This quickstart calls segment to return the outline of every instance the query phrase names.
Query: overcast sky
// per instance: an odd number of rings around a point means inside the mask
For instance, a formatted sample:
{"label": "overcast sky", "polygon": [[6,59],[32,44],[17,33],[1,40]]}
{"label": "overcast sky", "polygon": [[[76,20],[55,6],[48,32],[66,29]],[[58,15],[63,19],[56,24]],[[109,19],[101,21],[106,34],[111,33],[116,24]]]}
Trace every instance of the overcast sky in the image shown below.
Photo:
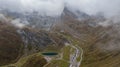
{"label": "overcast sky", "polygon": [[43,13],[45,13],[49,15],[60,15],[64,8],[66,6],[73,10],[79,10],[84,12],[88,14],[95,14],[99,12],[103,12],[106,16],[111,16],[118,15],[120,12],[120,7],[119,9],[120,4],[120,0],[0,0],[0,8],[6,8],[13,11],[28,11],[26,12],[37,11]]}

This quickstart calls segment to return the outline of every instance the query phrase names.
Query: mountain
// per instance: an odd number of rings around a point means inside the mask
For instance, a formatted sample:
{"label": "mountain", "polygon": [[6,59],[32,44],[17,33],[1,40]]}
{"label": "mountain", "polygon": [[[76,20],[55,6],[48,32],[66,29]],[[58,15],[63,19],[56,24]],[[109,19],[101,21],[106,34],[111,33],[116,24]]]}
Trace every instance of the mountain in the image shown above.
{"label": "mountain", "polygon": [[[72,9],[67,9],[69,8],[65,7],[61,16],[63,17],[66,16],[66,17],[70,17],[76,19],[86,19],[90,18],[90,16],[83,12],[77,11],[72,11]],[[66,18],[64,18],[64,19],[65,19]]]}
{"label": "mountain", "polygon": [[[60,35],[50,33],[46,31],[42,30],[38,30],[33,28],[27,27],[20,29],[21,28],[16,28],[15,26],[10,23],[12,22],[6,22],[0,21],[0,66],[5,65],[11,64],[17,62],[18,60],[24,56],[27,56],[32,55],[39,52],[50,51],[59,51],[64,45],[65,39],[61,37],[58,36]],[[42,56],[43,60],[46,60],[43,58]],[[38,60],[39,62],[39,59]]]}
{"label": "mountain", "polygon": [[12,67],[10,66],[17,67],[119,67],[120,65],[119,60],[120,62],[120,48],[119,43],[120,39],[119,35],[120,35],[119,29],[120,30],[120,22],[118,17],[116,18],[112,18],[108,19],[103,16],[100,14],[93,16],[88,15],[83,12],[77,11],[72,11],[66,7],[65,7],[63,11],[62,15],[57,17],[43,16],[37,12],[34,12],[30,14],[28,13],[23,14],[19,13],[4,12],[3,14],[5,14],[7,18],[5,19],[13,20],[17,18],[19,18],[21,21],[18,22],[25,24],[24,23],[23,21],[26,21],[30,24],[23,26],[25,27],[20,28],[14,25],[14,23],[10,21],[2,21],[4,20],[3,18],[0,22],[0,51],[0,66],[3,67]]}
{"label": "mountain", "polygon": [[[82,56],[80,62],[77,63],[81,66],[75,66],[78,67],[118,67],[119,65],[119,58],[120,52],[119,54],[120,49],[119,44],[119,28],[120,22],[118,18],[114,19],[115,18],[107,19],[103,17],[98,15],[96,16],[91,16],[91,18],[83,20],[79,20],[75,18],[77,17],[73,14],[72,13],[68,15],[68,13],[62,17],[66,18],[61,22],[61,26],[60,24],[55,26],[54,30],[60,32],[66,36],[66,38],[68,38],[70,42],[70,44],[75,45],[76,49],[78,48],[80,51],[81,52],[77,54]],[[69,52],[72,48],[71,48],[68,46],[62,51],[66,51],[67,54],[63,55],[64,56],[68,55],[73,52]],[[70,62],[74,64],[72,64],[70,65],[74,67],[77,62],[76,61],[72,61]],[[71,61],[67,58],[69,58],[69,56],[66,57],[62,59],[67,60]],[[55,62],[53,62],[54,64],[49,64],[51,65],[50,67],[55,64]],[[60,60],[59,60],[56,64],[60,62]],[[68,67],[66,62],[66,66],[64,67]],[[99,22],[104,24],[102,25],[103,24],[98,24],[100,23]],[[78,57],[73,56],[76,58]],[[61,64],[63,62],[62,60]],[[104,25],[105,23],[105,27]],[[79,45],[79,49],[78,47]],[[76,51],[77,53],[77,50]],[[68,64],[69,66],[69,63]]]}
{"label": "mountain", "polygon": [[24,13],[12,12],[6,9],[5,10],[1,10],[0,13],[4,14],[5,15],[14,19],[18,19],[18,18],[22,20],[22,21],[26,21],[22,23],[27,24],[32,27],[41,28],[49,30],[49,27],[50,29],[52,25],[56,23],[58,23],[65,19],[67,19],[67,16],[69,20],[70,18],[70,17],[74,19],[87,19],[91,17],[83,12],[77,11],[72,11],[66,7],[65,7],[63,11],[61,16],[52,16],[54,17],[51,16],[43,15],[35,11],[31,13],[26,13],[28,12]]}

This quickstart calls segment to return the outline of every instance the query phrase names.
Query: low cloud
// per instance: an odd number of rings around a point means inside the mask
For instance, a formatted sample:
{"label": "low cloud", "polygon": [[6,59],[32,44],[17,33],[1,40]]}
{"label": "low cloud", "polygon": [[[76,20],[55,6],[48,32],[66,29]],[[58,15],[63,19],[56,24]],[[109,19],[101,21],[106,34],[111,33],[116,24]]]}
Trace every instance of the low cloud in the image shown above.
{"label": "low cloud", "polygon": [[10,23],[14,25],[16,27],[21,29],[25,27],[26,26],[23,22],[22,24],[20,19],[14,19],[16,20],[12,20]]}
{"label": "low cloud", "polygon": [[62,11],[64,8],[64,4],[62,0],[0,0],[0,8],[7,9],[12,10],[10,11],[24,12],[31,12],[36,11],[42,14],[51,15],[49,16],[54,15],[60,15]]}
{"label": "low cloud", "polygon": [[21,21],[20,19],[14,19],[14,20],[6,17],[2,14],[0,14],[0,23],[5,23],[9,24],[13,26],[21,29],[25,27],[27,24],[25,24],[25,21]]}
{"label": "low cloud", "polygon": [[2,14],[0,14],[0,21],[3,22],[7,22],[7,18]]}
{"label": "low cloud", "polygon": [[37,11],[43,14],[52,15],[60,15],[62,12],[65,6],[66,8],[66,6],[70,9],[75,10],[79,10],[86,13],[90,15],[94,15],[100,12],[105,13],[103,14],[107,17],[110,17],[116,15],[118,15],[120,12],[120,7],[119,9],[120,4],[120,0],[0,0],[0,8],[4,8],[8,9],[12,11],[25,12],[23,11],[28,12]]}
{"label": "low cloud", "polygon": [[93,15],[94,15],[100,12],[105,13],[103,14],[107,17],[110,17],[116,15],[118,15],[120,12],[120,7],[119,9],[120,4],[120,0],[68,0],[70,1],[67,0],[68,3],[67,4],[69,8],[72,7],[73,9],[80,10],[88,14]]}

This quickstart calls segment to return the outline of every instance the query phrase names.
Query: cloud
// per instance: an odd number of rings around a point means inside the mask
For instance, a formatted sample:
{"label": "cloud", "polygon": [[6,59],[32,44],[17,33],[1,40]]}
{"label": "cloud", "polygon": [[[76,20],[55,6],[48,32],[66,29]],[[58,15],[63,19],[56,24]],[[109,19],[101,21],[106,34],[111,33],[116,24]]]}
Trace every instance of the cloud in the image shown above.
{"label": "cloud", "polygon": [[27,24],[24,23],[26,22],[19,19],[14,19],[14,20],[6,17],[2,14],[0,14],[0,22],[10,24],[14,25],[13,26],[21,29],[25,27]]}
{"label": "cloud", "polygon": [[0,0],[0,8],[6,8],[13,11],[24,12],[28,12],[37,11],[41,13],[43,13],[49,15],[60,15],[62,13],[63,9],[63,8],[67,6],[69,8],[73,10],[79,10],[91,15],[95,15],[96,13],[100,12],[104,13],[107,17],[115,15],[118,15],[120,12],[120,7],[119,9],[120,4],[120,0]]}
{"label": "cloud", "polygon": [[100,12],[104,13],[107,17],[110,16],[116,15],[120,13],[120,7],[119,9],[120,4],[120,0],[68,0],[70,1],[67,0],[67,5],[68,7],[72,7],[73,9],[80,10],[88,14],[92,15]]}
{"label": "cloud", "polygon": [[0,0],[0,8],[4,9],[8,9],[12,11],[23,12],[30,12],[37,11],[41,13],[43,13],[49,15],[60,15],[62,11],[64,8],[64,4],[62,0]]}
{"label": "cloud", "polygon": [[10,23],[14,25],[16,27],[21,29],[25,27],[26,26],[23,22],[22,24],[20,19],[15,19],[10,22]]}
{"label": "cloud", "polygon": [[7,18],[2,14],[0,14],[0,22],[7,22]]}
{"label": "cloud", "polygon": [[29,11],[27,10],[32,11],[34,11],[32,10],[37,11],[51,15],[59,15],[62,11],[64,7],[63,1],[61,0],[21,0],[22,5],[24,9],[22,10]]}

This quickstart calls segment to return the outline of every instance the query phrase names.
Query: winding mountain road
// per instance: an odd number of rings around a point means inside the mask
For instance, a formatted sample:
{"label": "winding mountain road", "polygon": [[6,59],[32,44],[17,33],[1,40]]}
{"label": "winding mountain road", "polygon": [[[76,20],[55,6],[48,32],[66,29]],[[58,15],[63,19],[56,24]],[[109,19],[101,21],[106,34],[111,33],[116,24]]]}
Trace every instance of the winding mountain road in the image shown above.
{"label": "winding mountain road", "polygon": [[[78,47],[80,46],[73,45],[71,42],[70,46],[74,49],[75,49],[74,53],[71,52],[70,57],[70,66],[68,67],[80,67],[81,61],[82,63],[83,56],[83,52],[82,48]],[[78,58],[79,60],[80,61],[77,60]],[[80,58],[79,59],[79,57],[80,57]]]}

